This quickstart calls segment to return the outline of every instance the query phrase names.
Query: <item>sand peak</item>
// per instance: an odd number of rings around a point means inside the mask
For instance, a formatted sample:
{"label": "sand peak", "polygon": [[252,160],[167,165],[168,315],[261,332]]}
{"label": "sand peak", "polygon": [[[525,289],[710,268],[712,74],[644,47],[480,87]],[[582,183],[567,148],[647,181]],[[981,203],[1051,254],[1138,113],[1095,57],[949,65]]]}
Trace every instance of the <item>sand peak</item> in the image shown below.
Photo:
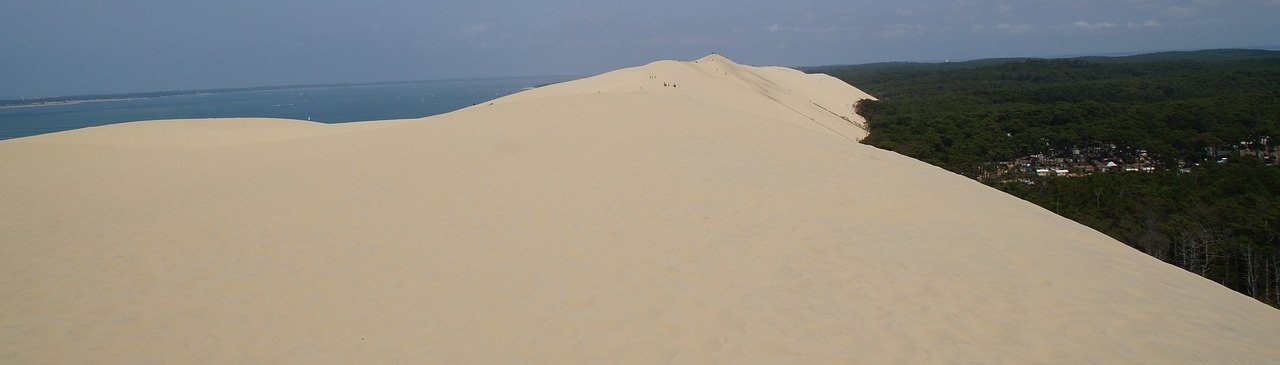
{"label": "sand peak", "polygon": [[847,142],[856,141],[865,136],[865,120],[855,112],[857,102],[875,98],[831,76],[820,74],[806,74],[789,68],[773,67],[760,67],[738,64],[719,54],[712,54],[698,60],[685,62],[664,60],[641,66],[614,71],[590,78],[557,84],[501,98],[492,103],[498,105],[556,97],[568,97],[589,94],[640,94],[671,99],[670,101],[682,100],[767,118],[783,123],[822,133]]}
{"label": "sand peak", "polygon": [[719,62],[729,64],[737,65],[737,63],[726,57],[718,53],[711,53],[707,55],[694,61],[695,63],[710,62]]}

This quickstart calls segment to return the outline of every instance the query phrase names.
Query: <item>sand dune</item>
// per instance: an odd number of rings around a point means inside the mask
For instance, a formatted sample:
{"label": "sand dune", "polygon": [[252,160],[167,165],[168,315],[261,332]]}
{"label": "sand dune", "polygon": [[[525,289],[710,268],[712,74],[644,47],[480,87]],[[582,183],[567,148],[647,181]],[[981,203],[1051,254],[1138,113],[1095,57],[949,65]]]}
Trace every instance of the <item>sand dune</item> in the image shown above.
{"label": "sand dune", "polygon": [[131,123],[0,142],[0,345],[1,363],[707,363],[1273,363],[1280,358],[1280,311],[1153,259],[1086,227],[941,169],[851,141],[865,136],[851,106],[867,95],[830,77],[785,69],[742,66],[715,55],[693,62],[661,62],[528,91],[441,116],[382,124],[323,125],[279,120],[222,120]]}

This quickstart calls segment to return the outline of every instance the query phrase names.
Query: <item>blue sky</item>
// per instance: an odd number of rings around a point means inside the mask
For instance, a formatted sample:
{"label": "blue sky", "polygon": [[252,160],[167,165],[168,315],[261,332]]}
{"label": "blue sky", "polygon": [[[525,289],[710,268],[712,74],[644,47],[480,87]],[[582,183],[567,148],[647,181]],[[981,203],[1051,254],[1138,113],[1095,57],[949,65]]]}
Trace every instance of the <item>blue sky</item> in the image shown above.
{"label": "blue sky", "polygon": [[545,2],[481,0],[460,2],[321,0],[231,0],[209,1],[159,0],[0,0],[0,98],[313,83],[410,80],[475,77],[592,74],[660,59],[693,59],[715,51],[747,64],[807,65],[846,64],[885,61],[953,60],[1015,56],[1048,56],[1235,47],[1274,47],[1280,44],[1280,0],[1057,0],[855,1],[804,0],[786,1],[677,1],[663,0],[612,2],[578,0]]}

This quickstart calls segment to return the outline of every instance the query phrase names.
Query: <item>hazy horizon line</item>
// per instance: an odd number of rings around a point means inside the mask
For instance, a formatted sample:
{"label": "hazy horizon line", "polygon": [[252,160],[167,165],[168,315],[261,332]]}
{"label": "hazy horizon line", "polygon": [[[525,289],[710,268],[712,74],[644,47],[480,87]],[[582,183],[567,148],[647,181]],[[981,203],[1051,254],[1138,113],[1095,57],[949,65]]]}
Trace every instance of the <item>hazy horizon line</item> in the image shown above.
{"label": "hazy horizon line", "polygon": [[[0,105],[18,105],[48,102],[90,100],[112,97],[118,98],[131,96],[144,97],[149,94],[165,94],[152,97],[207,93],[283,90],[311,88],[325,88],[376,85],[417,84],[449,82],[569,77],[576,78],[590,76],[589,74],[567,75],[482,76],[434,79],[366,81],[329,83],[311,83],[276,85],[263,85],[213,88],[181,89],[97,93],[34,96],[30,97],[0,97]],[[851,63],[834,63],[811,65],[781,65],[786,67],[807,68],[834,66],[853,66],[884,63],[933,63],[962,62],[997,59],[1011,59],[1030,58],[1055,59],[1089,57],[1120,57],[1169,52],[1185,52],[1223,50],[1253,50],[1280,51],[1280,45],[1268,45],[1270,46],[1172,49],[1116,52],[1099,52],[1068,54],[1008,56],[998,56],[975,58],[898,60]]]}

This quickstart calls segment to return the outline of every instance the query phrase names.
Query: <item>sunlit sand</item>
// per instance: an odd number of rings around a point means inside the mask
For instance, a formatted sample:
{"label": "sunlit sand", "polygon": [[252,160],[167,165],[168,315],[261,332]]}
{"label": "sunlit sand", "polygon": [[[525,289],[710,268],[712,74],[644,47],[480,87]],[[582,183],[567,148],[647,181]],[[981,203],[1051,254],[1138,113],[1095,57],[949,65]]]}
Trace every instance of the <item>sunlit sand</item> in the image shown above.
{"label": "sunlit sand", "polygon": [[452,113],[416,120],[328,125],[296,121],[245,119],[139,122],[0,141],[0,362],[20,364],[457,363],[1102,363],[1205,364],[1272,363],[1280,359],[1280,311],[1157,260],[1093,230],[963,177],[903,156],[855,142],[866,135],[853,104],[870,96],[829,76],[741,65],[714,54],[694,62],[664,61],[523,92]]}

